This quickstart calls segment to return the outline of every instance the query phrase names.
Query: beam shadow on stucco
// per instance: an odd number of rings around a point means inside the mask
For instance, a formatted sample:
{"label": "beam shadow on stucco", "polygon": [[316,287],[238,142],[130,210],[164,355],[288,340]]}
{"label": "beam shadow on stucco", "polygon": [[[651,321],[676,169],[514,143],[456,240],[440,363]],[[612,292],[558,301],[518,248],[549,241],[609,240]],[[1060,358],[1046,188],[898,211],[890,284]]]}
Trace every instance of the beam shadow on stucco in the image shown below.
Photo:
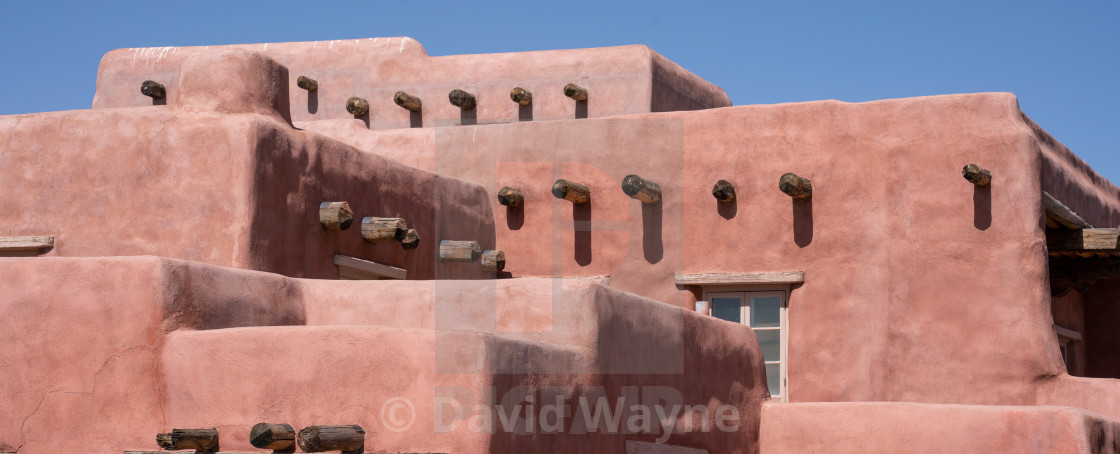
{"label": "beam shadow on stucco", "polygon": [[991,184],[983,186],[974,185],[973,203],[974,207],[974,226],[980,230],[986,230],[991,226],[992,218]]}
{"label": "beam shadow on stucco", "polygon": [[422,110],[418,110],[410,112],[410,127],[415,128],[422,128],[423,126],[422,114]]}
{"label": "beam shadow on stucco", "polygon": [[813,215],[813,197],[810,196],[802,199],[792,199],[793,223],[794,236],[795,244],[802,248],[807,246],[812,242],[814,234]]}
{"label": "beam shadow on stucco", "polygon": [[664,254],[662,238],[662,204],[660,201],[652,204],[642,204],[643,244],[643,250],[646,261],[652,264],[660,262]]}
{"label": "beam shadow on stucco", "polygon": [[518,230],[524,225],[524,206],[510,207],[506,207],[506,217],[507,227],[511,230]]}
{"label": "beam shadow on stucco", "polygon": [[583,119],[588,118],[588,101],[576,101],[575,108],[575,119]]}
{"label": "beam shadow on stucco", "polygon": [[717,199],[716,200],[718,214],[725,219],[729,220],[735,217],[737,213],[737,205],[738,199],[734,198],[729,201],[724,202]]}
{"label": "beam shadow on stucco", "polygon": [[309,91],[307,94],[307,109],[309,114],[313,114],[317,113],[318,107],[318,91]]}
{"label": "beam shadow on stucco", "polygon": [[462,125],[473,125],[477,124],[477,109],[471,109],[469,110],[461,110],[460,123]]}
{"label": "beam shadow on stucco", "polygon": [[577,264],[584,266],[589,265],[592,260],[591,238],[592,230],[591,222],[592,218],[591,203],[589,200],[587,203],[577,204],[572,204],[572,213],[574,224],[574,257]]}
{"label": "beam shadow on stucco", "polygon": [[519,121],[533,121],[533,111],[532,104],[523,106],[519,105],[518,111],[518,115]]}
{"label": "beam shadow on stucco", "polygon": [[161,97],[163,98],[153,98],[152,101],[152,105],[166,105],[167,101],[166,97]]}

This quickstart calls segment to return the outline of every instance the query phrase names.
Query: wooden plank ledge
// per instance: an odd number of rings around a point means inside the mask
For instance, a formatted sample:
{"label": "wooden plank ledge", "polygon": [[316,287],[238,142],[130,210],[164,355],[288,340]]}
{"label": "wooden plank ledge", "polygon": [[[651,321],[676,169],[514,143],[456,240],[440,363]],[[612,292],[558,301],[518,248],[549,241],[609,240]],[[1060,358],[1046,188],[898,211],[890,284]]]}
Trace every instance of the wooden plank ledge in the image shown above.
{"label": "wooden plank ledge", "polygon": [[804,283],[804,271],[794,271],[792,272],[767,272],[745,273],[706,273],[675,275],[675,281],[676,285],[730,285],[753,284],[779,284],[788,285]]}
{"label": "wooden plank ledge", "polygon": [[338,266],[340,270],[340,277],[345,280],[363,280],[396,279],[402,280],[406,279],[407,270],[340,254],[334,255],[334,264]]}
{"label": "wooden plank ledge", "polygon": [[1047,227],[1053,228],[1064,227],[1074,229],[1089,228],[1093,227],[1069,208],[1048,193],[1044,191],[1042,193],[1042,202],[1045,210]]}
{"label": "wooden plank ledge", "polygon": [[1046,232],[1047,245],[1049,253],[1068,252],[1114,252],[1120,250],[1120,230],[1113,228],[1085,228],[1081,229],[1051,229]]}
{"label": "wooden plank ledge", "polygon": [[7,252],[36,252],[53,248],[54,246],[54,236],[18,236],[16,237],[0,237],[0,253]]}

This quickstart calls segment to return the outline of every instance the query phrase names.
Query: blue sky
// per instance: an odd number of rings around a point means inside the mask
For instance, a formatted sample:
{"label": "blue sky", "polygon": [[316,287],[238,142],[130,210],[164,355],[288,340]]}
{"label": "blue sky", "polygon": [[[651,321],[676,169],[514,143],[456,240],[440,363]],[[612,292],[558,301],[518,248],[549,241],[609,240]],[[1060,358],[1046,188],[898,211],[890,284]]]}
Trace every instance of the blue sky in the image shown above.
{"label": "blue sky", "polygon": [[224,1],[148,2],[119,1],[8,1],[0,16],[0,85],[6,89],[0,100],[0,115],[90,107],[98,62],[104,53],[115,48],[325,40],[408,35],[423,44],[430,55],[500,52],[645,44],[726,90],[735,105],[833,99],[855,102],[878,99],[967,92],[1006,91],[1017,93],[1022,110],[1111,181],[1120,183],[1120,108],[1120,1],[920,1],[812,2],[783,0],[726,2],[600,1],[529,2],[495,1],[428,2],[408,0],[265,2]]}

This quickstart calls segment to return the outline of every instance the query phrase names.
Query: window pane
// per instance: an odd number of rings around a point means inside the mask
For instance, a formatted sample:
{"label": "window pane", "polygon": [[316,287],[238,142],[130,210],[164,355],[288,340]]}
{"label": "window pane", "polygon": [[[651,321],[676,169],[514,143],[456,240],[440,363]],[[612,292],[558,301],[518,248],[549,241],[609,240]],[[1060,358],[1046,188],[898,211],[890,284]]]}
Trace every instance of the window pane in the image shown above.
{"label": "window pane", "polygon": [[769,392],[772,397],[780,397],[780,364],[765,364],[766,372],[766,376]]}
{"label": "window pane", "polygon": [[780,352],[780,330],[754,330],[757,336],[764,356],[764,361],[781,361]]}
{"label": "window pane", "polygon": [[755,327],[780,327],[780,321],[781,298],[776,296],[768,297],[753,297],[750,299],[751,303],[750,316],[750,326]]}
{"label": "window pane", "polygon": [[725,320],[737,323],[741,323],[741,299],[736,297],[720,297],[716,298],[712,298],[712,316]]}

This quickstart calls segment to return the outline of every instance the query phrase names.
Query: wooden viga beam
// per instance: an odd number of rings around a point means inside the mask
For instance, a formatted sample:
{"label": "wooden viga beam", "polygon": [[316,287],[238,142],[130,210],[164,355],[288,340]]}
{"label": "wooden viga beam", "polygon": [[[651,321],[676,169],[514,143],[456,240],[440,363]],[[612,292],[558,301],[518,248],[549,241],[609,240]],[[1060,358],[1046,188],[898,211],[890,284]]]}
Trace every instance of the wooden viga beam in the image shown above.
{"label": "wooden viga beam", "polygon": [[552,194],[557,198],[567,200],[575,204],[582,204],[590,202],[590,190],[588,186],[562,179],[558,179],[554,184],[551,190]]}
{"label": "wooden viga beam", "polygon": [[484,270],[495,272],[499,272],[505,269],[504,268],[506,263],[504,252],[500,250],[485,250],[481,256],[481,265]]}
{"label": "wooden viga beam", "polygon": [[622,181],[621,188],[626,195],[632,198],[640,201],[644,204],[655,204],[661,201],[662,191],[659,184],[636,175],[631,174],[626,176]]}
{"label": "wooden viga beam", "polygon": [[510,96],[512,101],[522,106],[529,106],[532,102],[532,93],[529,91],[521,87],[516,87],[511,90]]}
{"label": "wooden viga beam", "polygon": [[415,249],[419,244],[420,238],[416,230],[408,228],[407,224],[403,218],[364,217],[361,222],[361,234],[365,242],[373,244],[378,244],[395,241],[400,242],[403,249]]}
{"label": "wooden viga beam", "polygon": [[310,92],[316,91],[318,87],[318,84],[316,80],[303,75],[300,75],[297,80],[297,87],[298,87],[307,91]]}
{"label": "wooden viga beam", "polygon": [[449,92],[449,102],[464,111],[467,111],[475,109],[477,105],[477,99],[475,95],[465,91],[456,89]]}
{"label": "wooden viga beam", "polygon": [[466,241],[444,240],[440,242],[439,254],[441,262],[473,262],[479,260],[482,255],[482,250],[478,241]]}
{"label": "wooden viga beam", "polygon": [[962,176],[967,180],[977,186],[987,186],[991,183],[992,177],[991,172],[975,164],[968,164],[962,168]]}
{"label": "wooden viga beam", "polygon": [[141,85],[140,93],[144,95],[156,99],[164,99],[166,96],[166,87],[161,83],[150,80],[146,80]]}
{"label": "wooden viga beam", "polygon": [[512,208],[516,208],[521,207],[524,202],[524,195],[520,189],[506,186],[500,189],[497,196],[500,204]]}
{"label": "wooden viga beam", "polygon": [[345,107],[347,111],[355,117],[360,117],[366,115],[369,111],[369,104],[366,99],[359,97],[352,97],[347,100]]}
{"label": "wooden viga beam", "polygon": [[317,425],[307,427],[299,431],[297,438],[299,448],[304,452],[310,453],[314,452],[339,451],[346,453],[361,453],[364,449],[365,431],[360,425]]}
{"label": "wooden viga beam", "polygon": [[813,188],[810,180],[792,173],[786,173],[780,177],[779,184],[779,190],[795,199],[804,199],[811,196]]}
{"label": "wooden viga beam", "polygon": [[734,201],[735,197],[736,197],[735,188],[733,184],[726,180],[721,179],[716,182],[712,190],[712,194],[719,202],[729,202]]}
{"label": "wooden viga beam", "polygon": [[1046,233],[1047,245],[1049,253],[1068,252],[1080,253],[1085,252],[1120,252],[1120,230],[1113,228],[1085,228],[1083,229],[1048,229]]}
{"label": "wooden viga beam", "polygon": [[584,102],[588,100],[588,93],[587,89],[573,83],[568,83],[563,89],[564,95],[576,101]]}
{"label": "wooden viga beam", "polygon": [[209,429],[174,429],[169,433],[158,434],[156,440],[159,446],[165,450],[192,450],[207,452],[219,450],[219,435],[216,428]]}
{"label": "wooden viga beam", "polygon": [[1050,257],[1049,262],[1050,275],[1051,279],[1071,279],[1075,280],[1098,279],[1120,279],[1120,258],[1109,257],[1105,258],[1065,257]]}
{"label": "wooden viga beam", "polygon": [[394,102],[399,106],[411,112],[419,112],[422,108],[422,101],[419,97],[413,96],[403,91],[398,91],[394,96]]}
{"label": "wooden viga beam", "polygon": [[350,207],[346,201],[338,201],[336,202],[321,202],[319,209],[319,221],[323,229],[337,231],[348,229],[353,220],[353,213]]}
{"label": "wooden viga beam", "polygon": [[282,451],[289,450],[294,447],[296,434],[293,427],[287,424],[274,424],[261,422],[255,425],[251,428],[250,435],[250,443],[255,447],[262,449],[270,449],[274,451]]}

